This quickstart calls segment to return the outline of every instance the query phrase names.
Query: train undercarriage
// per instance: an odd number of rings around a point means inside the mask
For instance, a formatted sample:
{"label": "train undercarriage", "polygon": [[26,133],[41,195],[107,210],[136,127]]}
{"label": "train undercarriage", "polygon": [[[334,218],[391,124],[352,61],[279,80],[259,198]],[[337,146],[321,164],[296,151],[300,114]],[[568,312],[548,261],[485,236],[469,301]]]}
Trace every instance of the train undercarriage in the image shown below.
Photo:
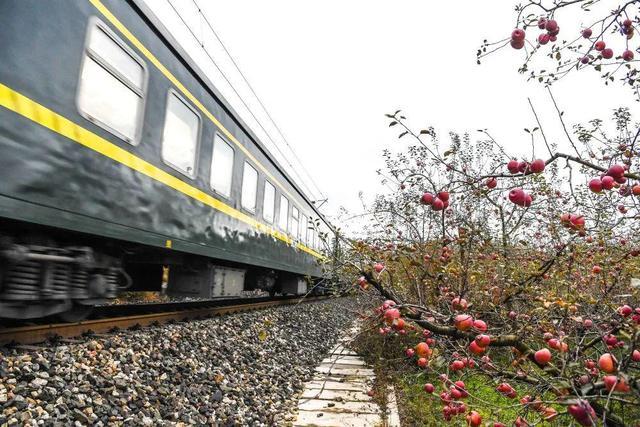
{"label": "train undercarriage", "polygon": [[124,242],[106,241],[89,236],[51,231],[44,228],[24,228],[17,224],[5,224],[0,230],[0,319],[35,319],[54,315],[64,321],[79,321],[86,317],[96,305],[106,304],[124,292],[146,291],[159,292],[170,296],[203,299],[229,298],[262,293],[299,295],[307,293],[309,279],[296,274],[226,262],[180,253],[170,252]]}

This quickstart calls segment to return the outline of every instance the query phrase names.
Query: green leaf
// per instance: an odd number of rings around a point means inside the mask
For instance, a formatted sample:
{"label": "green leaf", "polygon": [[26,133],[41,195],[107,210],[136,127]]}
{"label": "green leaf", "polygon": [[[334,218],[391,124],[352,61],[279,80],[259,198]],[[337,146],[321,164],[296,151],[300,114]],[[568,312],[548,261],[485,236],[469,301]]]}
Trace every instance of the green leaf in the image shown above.
{"label": "green leaf", "polygon": [[396,125],[399,123],[396,121],[392,121],[389,125],[389,127],[391,127]]}

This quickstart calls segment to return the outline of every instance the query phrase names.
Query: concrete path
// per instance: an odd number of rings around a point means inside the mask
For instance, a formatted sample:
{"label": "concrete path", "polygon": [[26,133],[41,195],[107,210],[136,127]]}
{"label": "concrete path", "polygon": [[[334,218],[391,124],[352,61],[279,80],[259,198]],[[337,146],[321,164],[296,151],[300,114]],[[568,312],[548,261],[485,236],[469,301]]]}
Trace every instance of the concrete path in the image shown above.
{"label": "concrete path", "polygon": [[293,426],[324,426],[347,427],[375,426],[400,427],[393,390],[390,390],[388,415],[384,413],[368,394],[373,384],[375,378],[374,371],[365,364],[364,360],[351,350],[344,346],[358,330],[354,328],[348,333],[315,370],[316,374],[312,380],[305,385],[305,390],[299,399],[297,419],[293,422]]}

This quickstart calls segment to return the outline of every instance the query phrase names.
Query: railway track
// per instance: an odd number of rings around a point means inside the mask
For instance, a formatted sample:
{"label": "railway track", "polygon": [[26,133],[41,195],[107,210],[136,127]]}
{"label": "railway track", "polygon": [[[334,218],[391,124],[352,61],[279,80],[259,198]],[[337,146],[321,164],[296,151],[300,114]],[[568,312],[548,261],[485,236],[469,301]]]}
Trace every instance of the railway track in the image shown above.
{"label": "railway track", "polygon": [[0,346],[5,346],[11,344],[34,344],[51,340],[72,338],[87,334],[100,334],[117,330],[161,324],[176,321],[199,319],[239,312],[261,309],[274,306],[295,304],[303,302],[310,302],[330,298],[326,296],[302,297],[262,298],[250,298],[155,304],[130,304],[97,307],[91,319],[72,323],[39,324],[24,326],[0,327]]}

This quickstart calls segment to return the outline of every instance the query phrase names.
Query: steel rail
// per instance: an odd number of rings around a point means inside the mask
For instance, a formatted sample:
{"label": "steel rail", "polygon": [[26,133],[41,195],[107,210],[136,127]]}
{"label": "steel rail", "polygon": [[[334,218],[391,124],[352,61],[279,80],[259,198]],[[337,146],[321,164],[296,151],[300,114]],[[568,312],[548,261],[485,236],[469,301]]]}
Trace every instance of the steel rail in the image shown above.
{"label": "steel rail", "polygon": [[226,305],[214,305],[206,307],[187,308],[179,310],[96,319],[79,321],[81,322],[34,325],[5,328],[0,328],[0,346],[5,346],[9,344],[34,344],[57,339],[78,337],[85,334],[99,334],[136,327],[156,325],[174,321],[182,321],[205,318],[246,311],[251,311],[276,306],[281,306],[323,300],[330,297],[324,296],[292,298]]}

